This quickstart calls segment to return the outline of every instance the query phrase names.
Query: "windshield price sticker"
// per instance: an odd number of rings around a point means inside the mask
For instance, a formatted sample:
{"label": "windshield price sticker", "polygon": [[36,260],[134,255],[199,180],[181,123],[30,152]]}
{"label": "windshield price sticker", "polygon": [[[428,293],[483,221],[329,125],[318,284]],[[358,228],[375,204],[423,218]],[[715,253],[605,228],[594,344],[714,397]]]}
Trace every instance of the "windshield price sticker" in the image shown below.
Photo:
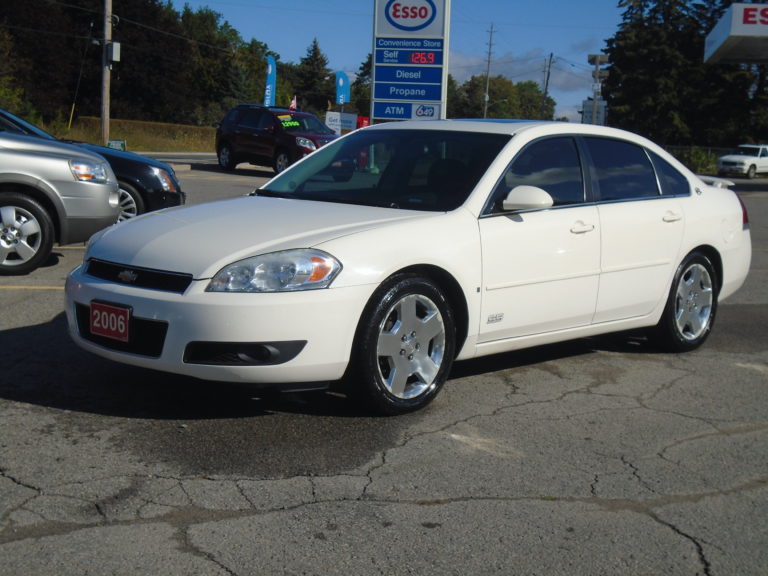
{"label": "windshield price sticker", "polygon": [[92,334],[115,340],[125,342],[129,342],[130,308],[93,301],[90,307],[90,330]]}

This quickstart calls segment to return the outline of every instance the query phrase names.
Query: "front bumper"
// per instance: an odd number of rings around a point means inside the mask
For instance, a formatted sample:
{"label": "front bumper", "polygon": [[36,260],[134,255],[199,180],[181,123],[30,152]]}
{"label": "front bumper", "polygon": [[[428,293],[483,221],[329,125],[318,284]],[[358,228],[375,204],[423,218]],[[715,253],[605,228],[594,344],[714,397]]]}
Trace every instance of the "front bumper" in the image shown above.
{"label": "front bumper", "polygon": [[725,164],[717,164],[717,171],[719,175],[746,175],[748,172],[749,165],[744,165],[732,163],[727,163]]}
{"label": "front bumper", "polygon": [[[333,381],[342,377],[349,362],[355,333],[361,313],[375,286],[366,286],[287,293],[259,294],[205,293],[208,280],[193,282],[183,294],[113,283],[86,275],[81,266],[69,274],[66,284],[66,311],[71,338],[81,347],[100,356],[122,363],[209,380],[272,385]],[[89,308],[93,300],[131,308],[131,343],[89,336]]]}
{"label": "front bumper", "polygon": [[67,182],[59,184],[58,188],[60,192],[65,213],[62,221],[59,242],[65,244],[84,242],[98,231],[114,224],[119,213],[118,190],[116,182],[98,183]]}
{"label": "front bumper", "polygon": [[146,209],[149,211],[153,211],[165,208],[183,205],[186,203],[186,193],[180,189],[176,192],[172,192],[159,188],[160,189],[151,190],[146,194],[147,204]]}

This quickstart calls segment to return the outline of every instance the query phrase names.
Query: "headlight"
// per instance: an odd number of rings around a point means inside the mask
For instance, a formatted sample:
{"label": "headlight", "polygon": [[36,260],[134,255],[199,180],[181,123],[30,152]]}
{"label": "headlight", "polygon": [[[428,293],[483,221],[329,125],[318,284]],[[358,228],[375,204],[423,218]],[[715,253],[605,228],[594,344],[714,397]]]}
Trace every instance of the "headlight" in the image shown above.
{"label": "headlight", "polygon": [[104,183],[108,181],[108,174],[107,165],[104,163],[100,163],[85,161],[70,160],[69,162],[70,168],[75,178],[80,181],[87,181],[99,183]]}
{"label": "headlight", "polygon": [[177,187],[172,177],[166,170],[156,167],[152,167],[152,171],[161,183],[164,190],[170,192],[178,192]]}
{"label": "headlight", "polygon": [[296,137],[296,142],[298,146],[311,150],[316,150],[317,148],[313,141],[307,138],[303,137]]}
{"label": "headlight", "polygon": [[296,249],[257,256],[233,263],[220,270],[213,278],[205,290],[209,292],[273,292],[296,291],[327,288],[343,267],[334,257],[320,250],[308,249]]}

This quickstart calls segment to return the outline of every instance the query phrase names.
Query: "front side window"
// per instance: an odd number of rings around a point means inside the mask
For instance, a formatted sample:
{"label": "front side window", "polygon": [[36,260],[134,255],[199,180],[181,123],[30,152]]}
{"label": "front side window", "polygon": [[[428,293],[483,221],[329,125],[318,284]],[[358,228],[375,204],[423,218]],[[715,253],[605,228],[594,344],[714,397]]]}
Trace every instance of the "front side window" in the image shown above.
{"label": "front side window", "polygon": [[632,143],[614,139],[594,137],[587,137],[583,139],[587,146],[595,168],[595,179],[599,192],[599,198],[604,201],[628,200],[659,196],[655,172],[648,156],[643,148]]}
{"label": "front side window", "polygon": [[269,195],[310,200],[379,206],[414,210],[437,211],[453,210],[465,201],[489,166],[511,137],[506,135],[437,130],[392,129],[388,130],[361,130],[325,146],[270,182],[267,187],[256,191],[256,195]]}
{"label": "front side window", "polygon": [[534,186],[543,189],[552,197],[554,206],[572,205],[584,202],[584,188],[581,165],[575,141],[570,137],[555,137],[535,142],[524,149],[513,161],[495,190],[492,199],[491,212],[503,212],[502,201],[513,188],[522,185]]}

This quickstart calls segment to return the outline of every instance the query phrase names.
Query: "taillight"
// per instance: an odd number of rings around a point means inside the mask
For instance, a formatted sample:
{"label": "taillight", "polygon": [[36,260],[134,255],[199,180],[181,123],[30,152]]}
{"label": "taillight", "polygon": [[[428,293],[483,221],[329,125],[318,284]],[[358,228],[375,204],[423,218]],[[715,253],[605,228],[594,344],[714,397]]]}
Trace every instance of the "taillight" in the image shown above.
{"label": "taillight", "polygon": [[746,228],[749,226],[749,218],[747,209],[741,197],[737,195],[738,198],[742,208],[742,215],[743,227]]}

